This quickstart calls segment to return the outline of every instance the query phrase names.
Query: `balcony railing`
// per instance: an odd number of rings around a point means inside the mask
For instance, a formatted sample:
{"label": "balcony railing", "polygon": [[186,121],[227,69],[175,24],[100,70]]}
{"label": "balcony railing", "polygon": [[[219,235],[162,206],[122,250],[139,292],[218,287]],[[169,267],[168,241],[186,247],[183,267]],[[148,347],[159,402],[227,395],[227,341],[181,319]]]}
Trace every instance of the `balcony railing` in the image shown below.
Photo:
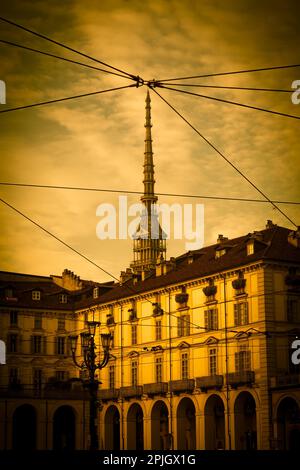
{"label": "balcony railing", "polygon": [[88,391],[82,390],[62,389],[56,388],[49,389],[41,388],[42,389],[25,387],[19,389],[7,387],[2,387],[0,390],[0,396],[6,398],[19,398],[42,399],[70,400],[89,400],[89,395]]}
{"label": "balcony railing", "polygon": [[158,383],[154,383],[144,384],[143,389],[144,393],[150,395],[160,395],[166,393],[168,390],[168,384],[164,382],[156,382]]}
{"label": "balcony railing", "polygon": [[120,390],[120,396],[124,398],[128,398],[137,397],[141,396],[143,393],[143,387],[141,386],[128,386],[126,387],[121,387]]}
{"label": "balcony railing", "polygon": [[300,385],[300,374],[291,374],[289,375],[283,375],[272,377],[271,378],[271,388],[284,388],[298,386]]}
{"label": "balcony railing", "polygon": [[223,384],[223,376],[221,375],[212,375],[210,376],[197,377],[196,380],[196,387],[203,391],[210,389],[218,389],[222,388]]}
{"label": "balcony railing", "polygon": [[239,372],[229,373],[228,376],[228,384],[232,386],[232,387],[236,387],[242,385],[250,385],[254,383],[255,381],[255,375],[254,371],[241,371]]}
{"label": "balcony railing", "polygon": [[173,392],[190,392],[194,390],[194,380],[192,379],[184,379],[182,380],[174,380],[170,382],[170,391]]}
{"label": "balcony railing", "polygon": [[105,400],[115,400],[118,398],[119,394],[119,390],[117,389],[100,389],[98,393],[100,399]]}

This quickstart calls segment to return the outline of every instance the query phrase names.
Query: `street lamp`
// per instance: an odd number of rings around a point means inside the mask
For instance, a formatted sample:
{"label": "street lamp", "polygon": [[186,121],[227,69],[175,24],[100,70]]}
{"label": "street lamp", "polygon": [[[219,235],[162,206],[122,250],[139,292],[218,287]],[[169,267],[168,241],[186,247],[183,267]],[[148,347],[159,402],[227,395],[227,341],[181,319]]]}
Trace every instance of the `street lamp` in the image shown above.
{"label": "street lamp", "polygon": [[102,361],[96,363],[97,356],[95,352],[96,347],[95,340],[96,329],[100,326],[100,322],[90,321],[92,322],[87,322],[88,328],[88,332],[83,332],[80,334],[82,351],[83,351],[83,362],[79,363],[76,358],[76,352],[78,340],[78,336],[76,335],[69,336],[73,362],[79,369],[87,369],[89,372],[89,380],[83,385],[89,389],[90,397],[90,417],[89,421],[90,439],[90,450],[97,450],[99,446],[97,427],[97,413],[98,403],[97,394],[99,382],[95,377],[95,373],[98,368],[100,370],[106,366],[109,360],[109,351],[112,338],[110,333],[100,335],[103,352],[103,356]]}

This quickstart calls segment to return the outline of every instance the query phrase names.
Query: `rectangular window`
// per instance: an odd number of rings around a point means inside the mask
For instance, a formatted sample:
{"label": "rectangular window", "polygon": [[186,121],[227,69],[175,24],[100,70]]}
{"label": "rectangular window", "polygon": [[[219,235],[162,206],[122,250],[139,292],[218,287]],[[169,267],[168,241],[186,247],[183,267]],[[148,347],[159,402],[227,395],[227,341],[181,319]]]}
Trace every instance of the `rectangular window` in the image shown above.
{"label": "rectangular window", "polygon": [[177,322],[178,336],[189,336],[190,334],[190,315],[183,315],[179,317],[178,316]]}
{"label": "rectangular window", "polygon": [[42,318],[38,317],[35,317],[34,322],[34,329],[42,329]]}
{"label": "rectangular window", "polygon": [[181,377],[184,381],[184,379],[188,379],[189,374],[188,365],[188,353],[183,353],[181,356]]}
{"label": "rectangular window", "polygon": [[58,319],[58,323],[57,328],[59,330],[65,330],[65,319]]}
{"label": "rectangular window", "polygon": [[40,335],[36,335],[32,336],[32,353],[35,354],[41,354],[42,352],[42,336]]}
{"label": "rectangular window", "polygon": [[8,348],[7,348],[9,353],[14,353],[18,352],[18,335],[16,334],[11,334],[9,335],[8,336]]}
{"label": "rectangular window", "polygon": [[247,346],[240,346],[239,351],[235,353],[235,368],[236,372],[248,371],[251,370],[251,353]]}
{"label": "rectangular window", "polygon": [[132,386],[136,386],[138,383],[138,365],[137,361],[133,361],[131,364],[131,384]]}
{"label": "rectangular window", "polygon": [[65,337],[58,337],[57,340],[57,354],[60,355],[64,355],[66,354],[65,347]]}
{"label": "rectangular window", "polygon": [[59,302],[62,303],[67,303],[67,295],[65,294],[60,294],[59,297]]}
{"label": "rectangular window", "polygon": [[42,369],[34,369],[33,372],[33,385],[34,389],[36,392],[41,390],[42,388],[42,377],[43,373]]}
{"label": "rectangular window", "polygon": [[10,299],[13,298],[13,290],[11,288],[7,288],[6,290],[5,288],[5,297],[6,299]]}
{"label": "rectangular window", "polygon": [[11,385],[15,385],[19,383],[19,370],[16,368],[10,368],[9,371],[9,384]]}
{"label": "rectangular window", "polygon": [[209,375],[217,375],[217,350],[215,349],[210,349],[209,352]]}
{"label": "rectangular window", "polygon": [[218,310],[216,309],[209,309],[204,312],[205,322],[205,329],[208,330],[217,330],[218,328]]}
{"label": "rectangular window", "polygon": [[162,357],[157,357],[155,360],[155,378],[157,383],[159,383],[163,381],[162,376]]}
{"label": "rectangular window", "polygon": [[32,291],[32,300],[40,301],[39,300],[41,299],[41,292],[39,291]]}
{"label": "rectangular window", "polygon": [[136,345],[137,343],[137,325],[132,325],[131,328],[131,343],[132,345]]}
{"label": "rectangular window", "polygon": [[110,365],[109,368],[109,388],[111,389],[115,389],[115,365]]}
{"label": "rectangular window", "polygon": [[157,340],[161,340],[162,338],[162,325],[161,320],[157,320],[155,323],[155,339]]}
{"label": "rectangular window", "polygon": [[11,311],[10,314],[10,325],[13,326],[17,326],[18,324],[18,312],[16,311]]}
{"label": "rectangular window", "polygon": [[249,323],[248,306],[248,302],[243,302],[235,304],[234,305],[234,325],[237,326],[244,325]]}
{"label": "rectangular window", "polygon": [[298,303],[298,299],[294,297],[288,297],[287,300],[287,320],[290,322],[299,322],[300,320],[299,307]]}
{"label": "rectangular window", "polygon": [[63,370],[56,370],[55,373],[55,377],[57,381],[63,381],[67,380],[68,376],[67,372]]}

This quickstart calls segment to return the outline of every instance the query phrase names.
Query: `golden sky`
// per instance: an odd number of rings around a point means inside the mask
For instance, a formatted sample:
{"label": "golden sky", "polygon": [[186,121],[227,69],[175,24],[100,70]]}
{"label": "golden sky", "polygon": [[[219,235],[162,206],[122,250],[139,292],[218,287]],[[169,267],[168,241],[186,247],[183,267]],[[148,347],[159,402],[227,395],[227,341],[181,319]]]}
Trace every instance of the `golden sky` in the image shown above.
{"label": "golden sky", "polygon": [[[1,15],[108,63],[148,80],[213,73],[299,63],[300,3],[292,0],[165,0],[140,1],[136,0],[66,1],[2,0]],[[0,115],[1,155],[1,181],[6,182],[142,190],[142,175],[146,86]],[[161,94],[272,199],[299,202],[300,121],[160,89]],[[156,190],[162,192],[250,198],[262,198],[250,186],[151,91]],[[96,207],[102,203],[118,203],[115,194],[45,189],[16,188],[0,186],[1,197],[115,275],[128,266],[132,258],[132,240],[100,241],[96,236]],[[7,108],[130,84],[128,80],[0,44],[0,79],[5,80],[7,88]],[[0,209],[1,224],[0,243],[2,270],[41,274],[59,274],[67,267],[82,277],[101,281],[109,278],[3,205]],[[205,244],[214,243],[219,233],[233,237],[264,228],[267,219],[292,228],[288,221],[268,204],[217,201],[200,199],[194,202],[205,203]],[[300,78],[300,67],[292,69],[224,76],[191,81],[211,85],[291,89],[291,83]],[[235,90],[193,89],[200,93],[300,116],[300,105],[292,104],[290,94]],[[1,38],[84,62],[90,61],[0,21]],[[183,241],[169,240],[167,256],[177,256],[185,250]],[[300,216],[298,206],[280,205],[298,225]],[[160,202],[189,203],[191,199],[160,197]],[[138,202],[138,196],[129,196],[129,203]]]}

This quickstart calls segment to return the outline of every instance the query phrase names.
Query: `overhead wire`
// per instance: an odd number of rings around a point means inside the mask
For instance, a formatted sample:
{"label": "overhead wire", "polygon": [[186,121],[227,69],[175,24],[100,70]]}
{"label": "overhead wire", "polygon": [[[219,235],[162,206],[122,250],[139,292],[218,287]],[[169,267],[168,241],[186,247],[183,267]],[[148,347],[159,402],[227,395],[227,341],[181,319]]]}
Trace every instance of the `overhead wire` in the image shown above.
{"label": "overhead wire", "polygon": [[114,72],[110,70],[106,70],[92,65],[80,62],[61,56],[60,56],[43,51],[26,46],[9,41],[1,39],[0,38],[0,43],[20,48],[29,51],[37,53],[42,55],[47,56],[61,60],[67,62],[75,64],[91,69],[99,71],[128,79],[130,79],[130,77],[126,76],[126,75]]}
{"label": "overhead wire", "polygon": [[233,101],[201,94],[195,93],[190,91],[178,89],[179,88],[173,88],[169,86],[166,86],[162,84],[157,84],[156,86],[160,88],[169,90],[177,92],[202,98],[215,101],[233,105],[241,107],[255,110],[272,114],[290,118],[300,120],[300,116],[290,114],[259,107],[254,106],[241,103]]}
{"label": "overhead wire", "polygon": [[52,39],[42,34],[32,30],[8,19],[0,16],[0,20],[27,32],[40,38],[59,46],[65,49],[75,53],[89,59],[93,61],[101,64],[111,69],[126,75],[133,80],[136,81],[138,77],[119,68],[113,66],[103,61],[97,59],[89,55],[79,51],[58,41]]}
{"label": "overhead wire", "polygon": [[[117,193],[140,195],[144,193],[141,191],[128,190],[118,189],[112,189],[80,187],[68,186],[50,185],[46,185],[23,183],[4,182],[0,182],[0,186],[4,186],[21,187],[50,189],[67,190],[89,191],[92,192]],[[168,193],[156,192],[156,196],[179,197],[187,198],[206,199],[245,202],[269,203],[269,201],[263,199],[241,198],[234,197],[216,196],[195,195],[182,193]],[[272,202],[279,204],[300,205],[300,202],[296,201],[288,201],[272,200]]]}
{"label": "overhead wire", "polygon": [[235,165],[209,140],[194,126],[173,106],[154,88],[152,88],[153,92],[157,94],[161,100],[165,102],[186,124],[213,149],[223,159],[258,192],[277,210],[291,223],[296,227],[298,227],[296,223],[284,212],[273,202],[270,199],[263,191],[259,189],[257,185],[252,182],[239,168]]}
{"label": "overhead wire", "polygon": [[[172,83],[168,85],[171,86],[189,87],[194,88],[192,87],[200,88],[204,88],[225,89],[233,90],[252,91],[273,92],[277,92],[292,93],[295,91],[292,89],[281,89],[263,88],[249,87],[227,86],[214,85],[196,84],[176,83]],[[159,80],[156,85],[161,84]]]}
{"label": "overhead wire", "polygon": [[123,86],[121,87],[117,87],[109,89],[86,93],[85,94],[75,95],[68,97],[57,99],[42,102],[11,108],[0,110],[0,113],[6,113],[19,110],[36,107],[44,105],[47,105],[59,102],[67,101],[84,97],[96,95],[105,93],[107,92],[116,91],[128,88],[134,87],[137,85],[132,84],[130,85]]}
{"label": "overhead wire", "polygon": [[300,67],[300,64],[294,64],[290,65],[287,65],[268,67],[252,69],[241,70],[237,71],[225,72],[217,73],[205,74],[190,76],[178,77],[174,78],[160,79],[157,81],[162,82],[166,82],[178,80],[185,80],[197,78],[201,78],[212,77],[221,76],[232,75],[248,73],[264,71],[265,71],[294,68]]}
{"label": "overhead wire", "polygon": [[74,248],[59,237],[54,234],[34,220],[10,204],[6,201],[4,199],[0,198],[0,202],[1,202],[5,205],[40,229],[66,247],[84,259],[95,267],[99,269],[106,274],[113,278],[119,282],[119,279],[117,278],[92,260],[76,249]]}

